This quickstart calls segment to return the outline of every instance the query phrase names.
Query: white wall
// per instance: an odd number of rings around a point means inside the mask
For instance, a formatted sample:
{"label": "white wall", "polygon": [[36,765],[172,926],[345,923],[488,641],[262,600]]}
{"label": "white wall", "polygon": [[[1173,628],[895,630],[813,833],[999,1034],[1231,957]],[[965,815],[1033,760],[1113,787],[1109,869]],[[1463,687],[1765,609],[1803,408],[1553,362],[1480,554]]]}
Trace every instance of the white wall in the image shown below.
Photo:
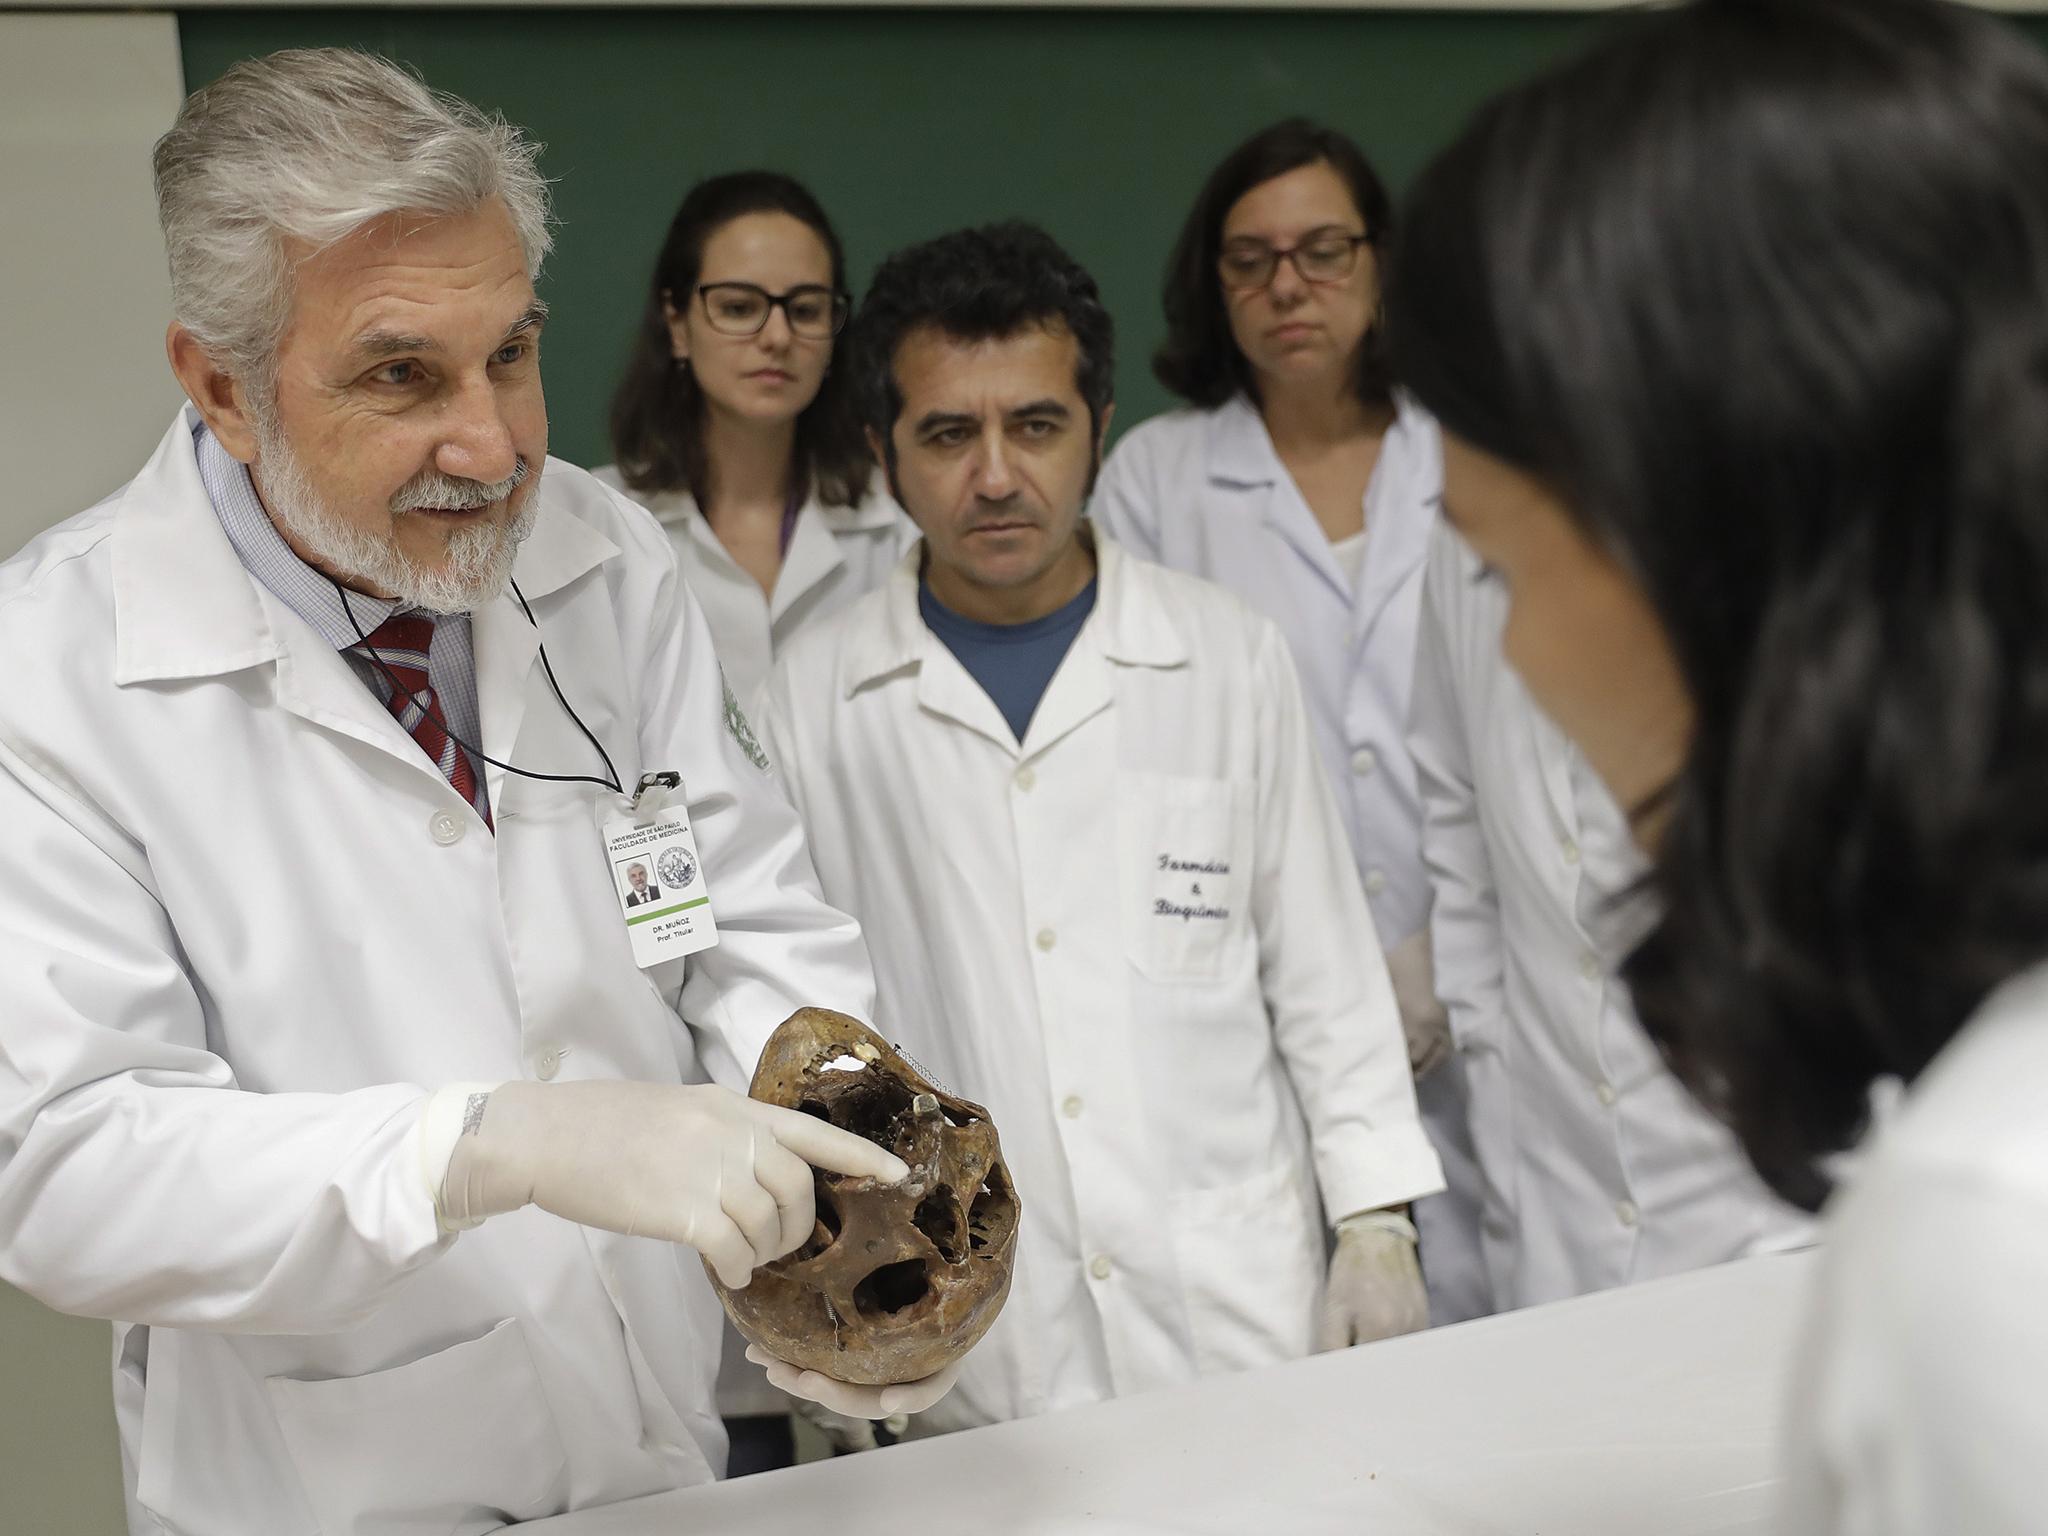
{"label": "white wall", "polygon": [[55,14],[0,11],[0,294],[6,295],[7,330],[0,348],[0,458],[9,472],[0,500],[0,559],[46,527],[89,505],[130,478],[146,459],[182,397],[163,355],[170,296],[150,179],[149,146],[169,126],[184,92],[175,18],[168,14]]}

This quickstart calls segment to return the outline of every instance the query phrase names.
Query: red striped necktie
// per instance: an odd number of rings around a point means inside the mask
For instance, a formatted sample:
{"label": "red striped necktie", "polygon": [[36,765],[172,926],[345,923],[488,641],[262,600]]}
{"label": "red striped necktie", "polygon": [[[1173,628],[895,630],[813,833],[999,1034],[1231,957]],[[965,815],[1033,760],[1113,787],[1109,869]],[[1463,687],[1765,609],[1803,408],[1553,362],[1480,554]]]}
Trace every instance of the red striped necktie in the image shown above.
{"label": "red striped necktie", "polygon": [[479,793],[474,768],[466,751],[449,735],[441,704],[428,682],[428,665],[435,620],[424,614],[412,612],[392,615],[368,637],[367,646],[399,685],[387,699],[388,708],[457,791],[479,812],[488,827],[492,822],[487,798]]}

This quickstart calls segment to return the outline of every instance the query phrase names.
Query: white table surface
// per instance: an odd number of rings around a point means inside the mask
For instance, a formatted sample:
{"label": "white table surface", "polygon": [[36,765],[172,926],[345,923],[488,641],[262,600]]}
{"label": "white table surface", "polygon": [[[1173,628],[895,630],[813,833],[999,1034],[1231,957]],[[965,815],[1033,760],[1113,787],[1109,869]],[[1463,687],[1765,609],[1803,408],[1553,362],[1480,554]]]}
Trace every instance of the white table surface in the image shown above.
{"label": "white table surface", "polygon": [[1690,1536],[1767,1530],[1787,1359],[1806,1296],[1811,1255],[1764,1258],[1176,1389],[521,1525],[535,1536],[684,1536],[731,1532],[762,1536],[974,1536],[984,1533],[1179,1533],[1194,1536]]}

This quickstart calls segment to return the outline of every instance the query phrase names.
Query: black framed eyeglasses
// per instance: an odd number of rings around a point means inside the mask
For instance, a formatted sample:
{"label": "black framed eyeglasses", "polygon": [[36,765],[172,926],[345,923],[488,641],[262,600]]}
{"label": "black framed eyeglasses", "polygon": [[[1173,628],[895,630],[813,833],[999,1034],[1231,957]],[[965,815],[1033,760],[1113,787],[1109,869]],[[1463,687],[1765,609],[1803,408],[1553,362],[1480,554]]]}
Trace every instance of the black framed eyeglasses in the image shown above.
{"label": "black framed eyeglasses", "polygon": [[850,296],[823,285],[801,285],[775,295],[757,285],[743,282],[718,282],[699,285],[696,291],[702,303],[707,321],[715,331],[732,336],[751,336],[762,331],[772,310],[781,308],[793,335],[810,339],[831,339],[845,326],[850,310]]}
{"label": "black framed eyeglasses", "polygon": [[1284,257],[1306,283],[1329,284],[1348,279],[1356,269],[1359,249],[1373,243],[1373,236],[1333,228],[1315,231],[1292,247],[1280,248],[1259,240],[1241,239],[1225,244],[1217,262],[1220,277],[1226,289],[1246,293],[1263,289],[1272,282]]}

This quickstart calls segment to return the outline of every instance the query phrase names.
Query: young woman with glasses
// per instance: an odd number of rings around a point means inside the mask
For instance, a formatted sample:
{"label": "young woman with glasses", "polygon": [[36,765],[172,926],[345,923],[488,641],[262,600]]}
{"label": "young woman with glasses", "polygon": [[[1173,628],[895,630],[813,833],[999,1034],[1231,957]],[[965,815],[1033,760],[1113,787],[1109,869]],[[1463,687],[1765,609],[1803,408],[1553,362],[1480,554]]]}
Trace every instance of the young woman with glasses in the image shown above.
{"label": "young woman with glasses", "polygon": [[1189,405],[1130,431],[1106,460],[1090,514],[1106,533],[1140,555],[1221,583],[1278,624],[1289,642],[1402,1012],[1424,1116],[1451,1188],[1416,1209],[1434,1321],[1455,1321],[1493,1310],[1479,1245],[1478,1180],[1465,1125],[1464,1082],[1432,984],[1427,924],[1432,896],[1420,849],[1421,815],[1405,737],[1422,569],[1440,487],[1438,439],[1428,418],[1396,409],[1379,334],[1380,247],[1391,226],[1391,202],[1379,177],[1349,138],[1304,120],[1270,126],[1233,150],[1207,178],[1169,259],[1163,300],[1170,334],[1154,360],[1155,375]]}
{"label": "young woman with glasses", "polygon": [[596,473],[648,507],[667,526],[683,572],[704,609],[728,680],[742,700],[750,703],[790,634],[880,583],[915,533],[871,475],[869,457],[831,362],[850,307],[841,245],[819,204],[801,184],[773,172],[742,172],[702,181],[685,195],[657,260],[630,361],[613,401],[610,426],[615,462]]}
{"label": "young woman with glasses", "polygon": [[[657,260],[629,364],[613,400],[610,427],[616,462],[594,473],[649,508],[667,528],[681,571],[704,611],[729,686],[749,709],[789,636],[879,584],[915,537],[915,529],[879,485],[832,357],[850,308],[841,244],[814,196],[790,177],[745,171],[704,180],[685,194]],[[787,1466],[795,1454],[787,1399],[743,1358],[744,1344],[728,1325],[717,1397],[731,1440],[729,1476]],[[820,1425],[843,1449],[869,1442],[860,1426],[829,1422]]]}

